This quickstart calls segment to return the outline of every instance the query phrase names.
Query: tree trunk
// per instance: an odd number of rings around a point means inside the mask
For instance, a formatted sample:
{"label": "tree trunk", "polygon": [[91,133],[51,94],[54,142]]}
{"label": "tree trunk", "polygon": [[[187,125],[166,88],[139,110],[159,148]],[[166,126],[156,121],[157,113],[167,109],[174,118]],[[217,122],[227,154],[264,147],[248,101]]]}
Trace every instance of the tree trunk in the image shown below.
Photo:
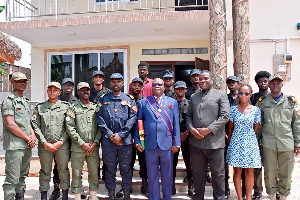
{"label": "tree trunk", "polygon": [[226,91],[227,66],[226,42],[226,9],[225,0],[209,0],[210,23],[209,27],[210,29],[210,70],[214,75],[214,87],[221,90]]}
{"label": "tree trunk", "polygon": [[240,82],[248,84],[250,77],[250,52],[249,33],[250,35],[249,29],[250,25],[249,12],[249,7],[248,0],[232,0],[232,4],[233,32],[233,44],[234,60],[233,64],[234,70],[234,75],[240,78]]}

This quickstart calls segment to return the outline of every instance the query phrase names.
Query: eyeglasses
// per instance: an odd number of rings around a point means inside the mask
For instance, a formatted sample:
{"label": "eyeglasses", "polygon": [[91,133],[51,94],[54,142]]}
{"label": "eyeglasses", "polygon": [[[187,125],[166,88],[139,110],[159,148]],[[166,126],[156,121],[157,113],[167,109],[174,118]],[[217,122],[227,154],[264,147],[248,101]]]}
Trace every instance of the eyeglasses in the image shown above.
{"label": "eyeglasses", "polygon": [[237,94],[240,96],[246,96],[246,97],[250,95],[250,93],[246,93],[240,92]]}
{"label": "eyeglasses", "polygon": [[155,83],[157,84],[153,83],[152,86],[153,87],[157,87],[155,86],[162,87],[163,85],[164,84]]}
{"label": "eyeglasses", "polygon": [[167,77],[163,78],[163,80],[168,81],[168,80],[172,80],[174,78],[170,77]]}

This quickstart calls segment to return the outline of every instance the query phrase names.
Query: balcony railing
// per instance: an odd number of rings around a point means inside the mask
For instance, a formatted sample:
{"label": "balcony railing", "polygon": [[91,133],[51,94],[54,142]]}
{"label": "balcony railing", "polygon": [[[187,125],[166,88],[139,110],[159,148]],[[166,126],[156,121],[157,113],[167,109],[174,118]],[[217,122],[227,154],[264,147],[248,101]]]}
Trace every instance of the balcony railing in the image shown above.
{"label": "balcony railing", "polygon": [[6,0],[6,21],[16,21],[33,20],[55,18],[61,18],[72,17],[80,15],[89,16],[98,15],[119,14],[131,12],[131,13],[150,12],[164,12],[173,11],[196,10],[207,10],[209,0]]}

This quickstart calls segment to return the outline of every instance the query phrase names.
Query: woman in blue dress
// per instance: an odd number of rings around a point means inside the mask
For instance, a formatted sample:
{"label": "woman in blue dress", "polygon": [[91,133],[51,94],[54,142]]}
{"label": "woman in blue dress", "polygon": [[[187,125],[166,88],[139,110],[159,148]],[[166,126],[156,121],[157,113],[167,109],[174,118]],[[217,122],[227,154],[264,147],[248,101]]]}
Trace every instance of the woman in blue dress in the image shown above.
{"label": "woman in blue dress", "polygon": [[239,200],[243,200],[242,193],[241,178],[242,168],[246,169],[245,170],[246,180],[246,200],[252,200],[251,196],[253,188],[254,180],[254,168],[261,168],[261,158],[258,144],[256,136],[261,120],[261,115],[260,110],[255,106],[249,105],[249,100],[252,95],[252,89],[250,85],[242,85],[239,89],[239,104],[236,106],[232,106],[230,110],[230,120],[228,123],[228,140],[230,141],[227,154],[226,162],[230,165],[234,167],[234,173],[233,178],[235,187]]}

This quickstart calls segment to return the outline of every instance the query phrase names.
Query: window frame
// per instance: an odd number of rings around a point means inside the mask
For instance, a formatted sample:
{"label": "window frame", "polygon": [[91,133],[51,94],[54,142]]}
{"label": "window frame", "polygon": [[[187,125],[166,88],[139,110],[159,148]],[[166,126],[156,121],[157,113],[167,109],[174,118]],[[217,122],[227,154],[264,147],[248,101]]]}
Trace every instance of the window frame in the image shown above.
{"label": "window frame", "polygon": [[[127,60],[128,62],[127,53],[127,49],[106,49],[104,50],[97,50],[77,51],[66,51],[60,52],[62,51],[47,52],[47,71],[46,86],[48,85],[51,80],[51,56],[58,55],[72,55],[72,78],[74,81],[75,75],[75,54],[84,54],[97,53],[98,55],[98,70],[100,70],[100,57],[101,53],[123,53],[123,65],[124,89],[124,93],[127,93],[128,91],[128,83],[127,85],[128,79],[127,74],[129,73],[128,71]],[[109,79],[109,77],[105,77],[105,79]],[[73,95],[74,93],[76,91],[73,91]]]}

